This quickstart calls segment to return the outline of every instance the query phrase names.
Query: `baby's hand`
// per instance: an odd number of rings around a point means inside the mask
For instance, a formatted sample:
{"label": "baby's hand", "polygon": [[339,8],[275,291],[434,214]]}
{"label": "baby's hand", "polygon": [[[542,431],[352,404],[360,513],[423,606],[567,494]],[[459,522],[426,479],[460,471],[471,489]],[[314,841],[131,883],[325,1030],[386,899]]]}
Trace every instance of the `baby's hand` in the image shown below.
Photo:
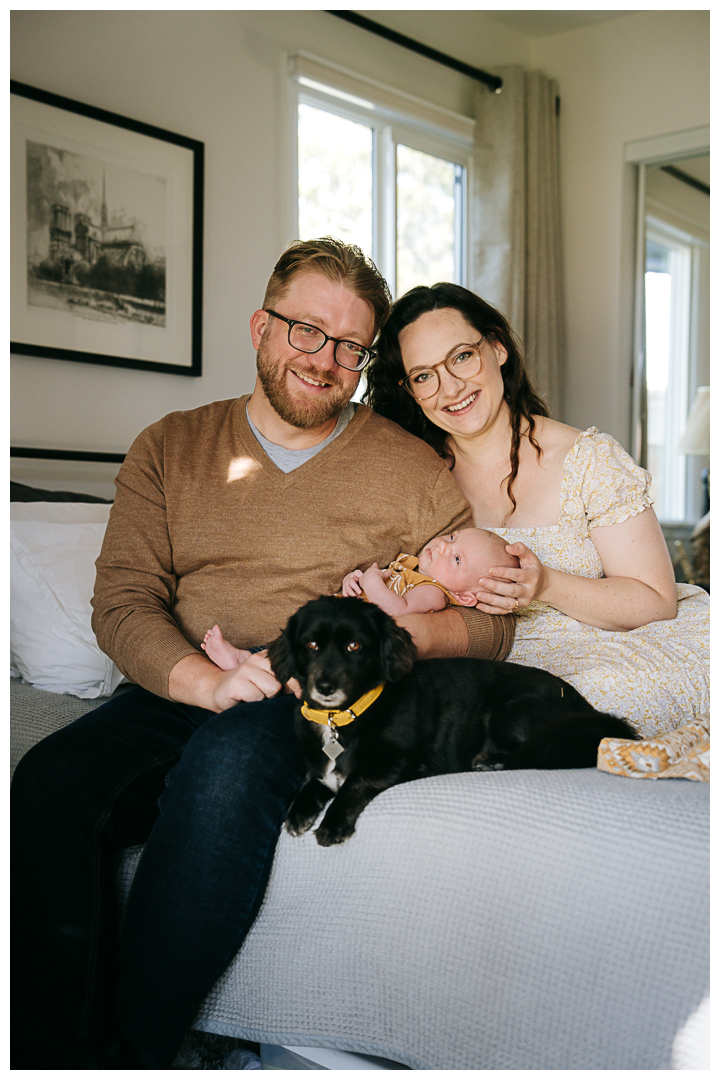
{"label": "baby's hand", "polygon": [[381,570],[377,563],[373,563],[362,576],[362,584],[365,589],[374,582],[384,584],[390,574],[390,570]]}
{"label": "baby's hand", "polygon": [[353,596],[360,597],[362,590],[362,586],[363,572],[358,569],[346,575],[343,580],[342,596]]}

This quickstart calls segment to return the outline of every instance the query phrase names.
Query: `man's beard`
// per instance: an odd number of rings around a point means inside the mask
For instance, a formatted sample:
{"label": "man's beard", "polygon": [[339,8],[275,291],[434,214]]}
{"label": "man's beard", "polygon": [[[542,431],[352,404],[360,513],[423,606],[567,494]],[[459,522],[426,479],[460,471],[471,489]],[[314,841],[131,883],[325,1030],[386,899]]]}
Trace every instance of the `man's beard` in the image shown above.
{"label": "man's beard", "polygon": [[335,388],[320,398],[311,397],[303,398],[301,388],[293,395],[288,386],[288,363],[271,357],[265,341],[261,341],[257,353],[257,372],[263,390],[272,407],[282,420],[296,428],[307,430],[317,427],[338,416],[350,401],[356,388],[339,382],[329,373],[296,364],[299,371],[311,378]]}

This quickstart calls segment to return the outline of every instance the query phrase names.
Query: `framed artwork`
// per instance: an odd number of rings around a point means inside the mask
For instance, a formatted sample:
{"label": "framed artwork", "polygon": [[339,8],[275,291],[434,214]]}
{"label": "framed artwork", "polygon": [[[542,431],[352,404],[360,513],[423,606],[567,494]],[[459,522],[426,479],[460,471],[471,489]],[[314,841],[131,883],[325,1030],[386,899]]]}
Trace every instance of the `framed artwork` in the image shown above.
{"label": "framed artwork", "polygon": [[201,375],[204,143],[11,80],[11,353],[195,376]]}

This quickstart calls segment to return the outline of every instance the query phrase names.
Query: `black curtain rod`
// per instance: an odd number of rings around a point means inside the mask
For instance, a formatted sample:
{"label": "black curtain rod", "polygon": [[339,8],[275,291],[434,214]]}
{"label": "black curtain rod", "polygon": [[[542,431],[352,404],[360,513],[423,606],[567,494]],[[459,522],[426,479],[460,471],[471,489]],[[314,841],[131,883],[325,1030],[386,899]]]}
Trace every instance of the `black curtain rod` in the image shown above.
{"label": "black curtain rod", "polygon": [[10,457],[37,458],[41,459],[58,460],[122,463],[125,459],[125,455],[121,453],[78,451],[55,449],[10,446]]}
{"label": "black curtain rod", "polygon": [[482,70],[467,64],[404,35],[396,32],[383,25],[351,11],[328,11],[326,12],[346,21],[459,72],[486,85],[496,93],[500,93],[503,85],[503,80]]}
{"label": "black curtain rod", "polygon": [[664,171],[677,179],[700,191],[710,197],[710,187],[701,181],[690,175],[678,168],[669,165],[667,166],[661,166],[661,170]]}

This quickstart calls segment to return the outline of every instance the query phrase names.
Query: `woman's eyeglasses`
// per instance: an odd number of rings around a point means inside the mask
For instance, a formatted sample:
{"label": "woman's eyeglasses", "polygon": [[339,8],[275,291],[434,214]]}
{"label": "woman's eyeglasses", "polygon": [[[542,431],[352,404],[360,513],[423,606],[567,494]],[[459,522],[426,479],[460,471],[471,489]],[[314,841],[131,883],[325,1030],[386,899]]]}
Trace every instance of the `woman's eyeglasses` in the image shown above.
{"label": "woman's eyeglasses", "polygon": [[484,339],[484,335],[477,343],[460,347],[451,355],[435,365],[414,370],[399,382],[417,401],[432,398],[440,388],[439,368],[444,366],[450,375],[461,380],[473,378],[482,371],[483,359],[480,347]]}
{"label": "woman's eyeglasses", "polygon": [[263,309],[266,313],[288,324],[288,342],[293,349],[309,354],[319,352],[329,340],[335,342],[334,355],[335,361],[346,370],[361,371],[375,355],[375,351],[364,347],[355,342],[333,338],[314,326],[287,318],[270,309]]}

